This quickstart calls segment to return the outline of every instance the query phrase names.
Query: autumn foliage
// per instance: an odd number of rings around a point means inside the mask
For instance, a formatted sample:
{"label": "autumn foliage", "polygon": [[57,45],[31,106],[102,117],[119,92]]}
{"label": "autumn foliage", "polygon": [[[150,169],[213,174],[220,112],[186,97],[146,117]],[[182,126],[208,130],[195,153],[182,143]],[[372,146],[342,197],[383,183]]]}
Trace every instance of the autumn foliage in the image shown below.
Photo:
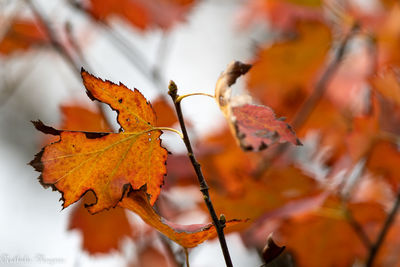
{"label": "autumn foliage", "polygon": [[[168,97],[166,88],[152,100],[146,99],[146,88],[129,88],[119,81],[110,81],[93,74],[77,65],[80,52],[74,50],[75,45],[56,38],[37,11],[31,20],[14,18],[0,41],[0,55],[9,58],[40,46],[52,47],[66,59],[82,80],[82,89],[92,101],[81,103],[71,102],[59,105],[63,119],[58,126],[51,126],[33,117],[35,129],[52,136],[43,141],[45,145],[30,163],[40,174],[40,184],[61,192],[63,209],[74,205],[68,230],[77,229],[82,233],[82,249],[92,255],[120,250],[123,239],[132,239],[140,248],[137,252],[139,267],[157,264],[178,266],[180,252],[173,252],[165,236],[187,250],[218,236],[222,245],[221,234],[239,233],[246,247],[258,250],[266,266],[400,266],[400,221],[396,216],[400,203],[400,180],[397,169],[400,163],[399,139],[400,129],[400,2],[387,0],[374,1],[373,8],[358,4],[354,1],[316,0],[250,0],[243,3],[237,16],[242,32],[259,23],[267,24],[273,38],[266,43],[258,42],[248,62],[231,61],[216,82],[213,104],[218,106],[225,119],[223,127],[195,140],[189,140],[193,130],[180,105],[189,97],[201,97],[202,93],[180,95],[178,79],[170,84]],[[112,20],[117,19],[142,32],[156,29],[167,34],[179,23],[184,23],[199,1],[157,0],[120,0],[70,1],[72,8],[84,14],[96,25],[112,31]],[[204,199],[193,197],[194,207],[184,209],[173,199],[175,189],[200,188]],[[210,215],[211,219],[188,225],[174,223],[178,218],[192,210],[199,210]],[[170,144],[163,141],[163,133],[169,131],[183,141],[188,151],[169,153]],[[117,114],[118,129],[114,131],[102,102]],[[153,237],[162,240],[165,249],[161,251],[152,246],[150,241]],[[237,95],[235,85],[238,79],[244,81],[244,90]],[[143,222],[129,221],[130,211],[139,216]],[[210,201],[218,218],[210,211]],[[154,83],[159,83],[158,76],[153,75]]]}

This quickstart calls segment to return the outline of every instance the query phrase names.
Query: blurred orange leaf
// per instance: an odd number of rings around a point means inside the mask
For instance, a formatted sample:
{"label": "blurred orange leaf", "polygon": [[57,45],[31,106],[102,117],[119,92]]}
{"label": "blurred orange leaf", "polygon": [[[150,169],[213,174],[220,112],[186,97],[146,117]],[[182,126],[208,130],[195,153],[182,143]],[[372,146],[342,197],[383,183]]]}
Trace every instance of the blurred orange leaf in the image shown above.
{"label": "blurred orange leaf", "polygon": [[375,144],[371,150],[366,164],[369,171],[376,175],[381,176],[388,181],[395,193],[400,185],[400,180],[398,174],[398,167],[400,163],[400,153],[396,145],[386,141],[380,141]]}
{"label": "blurred orange leaf", "polygon": [[361,242],[360,239],[347,220],[346,209],[350,211],[354,219],[369,233],[374,237],[385,218],[386,214],[382,206],[374,202],[352,203],[348,204],[346,208],[342,205],[338,199],[332,197],[327,199],[323,207],[317,210],[288,219],[282,223],[276,235],[282,243],[286,245],[288,251],[293,253],[296,262],[299,267],[336,266],[351,266],[354,262],[356,258],[363,259],[366,255],[367,251]]}
{"label": "blurred orange leaf", "polygon": [[352,132],[348,135],[347,140],[347,145],[349,149],[349,153],[352,158],[355,163],[363,157],[363,156],[367,155],[370,150],[379,137],[380,130],[379,119],[379,108],[378,103],[375,97],[372,97],[371,110],[367,115],[354,118]]}
{"label": "blurred orange leaf", "polygon": [[102,253],[109,253],[120,248],[122,240],[127,237],[132,237],[133,230],[124,210],[118,207],[91,215],[85,207],[84,203],[91,203],[95,202],[95,197],[92,192],[88,192],[71,214],[68,230],[73,230],[75,229],[81,232],[83,243],[82,245],[84,250],[91,254]]}
{"label": "blurred orange leaf", "polygon": [[199,160],[203,167],[204,171],[206,177],[210,177],[211,181],[216,188],[222,187],[230,195],[236,195],[240,196],[242,194],[244,182],[251,178],[251,175],[257,165],[259,160],[256,154],[244,152],[235,142],[234,138],[227,128],[208,137],[199,144],[200,152]]}
{"label": "blurred orange leaf", "polygon": [[134,26],[142,30],[145,30],[153,26],[159,27],[165,30],[168,30],[178,22],[184,20],[186,14],[194,4],[196,0],[154,0],[150,1],[144,0],[122,0],[118,1],[108,0],[90,0],[89,12],[93,14],[97,19],[104,20],[108,19],[113,16],[119,17],[125,20]]}
{"label": "blurred orange leaf", "polygon": [[176,123],[177,121],[177,117],[175,112],[172,108],[167,102],[164,98],[160,97],[153,101],[152,102],[152,106],[154,110],[157,115],[157,121],[156,125],[159,126],[165,126],[169,127]]}
{"label": "blurred orange leaf", "polygon": [[382,71],[377,75],[371,78],[371,82],[375,90],[376,90],[384,97],[389,101],[400,107],[400,79],[399,70],[391,68],[392,69],[387,69]]}
{"label": "blurred orange leaf", "polygon": [[397,1],[390,10],[385,17],[385,21],[380,24],[379,30],[376,37],[378,52],[378,60],[379,66],[386,66],[395,65],[400,66],[400,56],[398,52],[398,48],[400,44],[400,5]]}
{"label": "blurred orange leaf", "polygon": [[283,30],[293,30],[297,21],[302,20],[323,20],[322,8],[323,0],[250,0],[247,4],[242,12],[241,17],[242,23],[246,25],[252,22],[256,22],[256,19],[262,19],[266,20],[276,28]]}
{"label": "blurred orange leaf", "polygon": [[333,161],[341,155],[347,151],[346,145],[343,141],[351,127],[351,121],[349,117],[342,113],[334,106],[332,102],[327,99],[320,100],[315,109],[310,115],[306,122],[297,130],[297,134],[301,137],[305,136],[311,131],[318,131],[321,135],[321,145],[328,147],[332,149],[331,156],[331,161]]}
{"label": "blurred orange leaf", "polygon": [[331,44],[332,38],[330,29],[324,24],[319,22],[301,21],[296,24],[296,37],[285,41],[276,43],[271,46],[265,47],[259,51],[254,62],[253,66],[248,75],[247,83],[250,93],[262,101],[262,103],[272,108],[278,114],[289,118],[290,121],[309,93],[314,82],[322,67]]}
{"label": "blurred orange leaf", "polygon": [[[222,213],[231,218],[247,218],[253,220],[259,219],[264,214],[278,210],[287,204],[305,198],[317,195],[320,191],[318,184],[315,180],[302,173],[298,168],[291,167],[285,168],[276,168],[271,169],[259,180],[249,177],[243,182],[243,186],[240,191],[233,195],[219,192],[211,191],[211,198],[213,199],[215,208]],[[236,226],[235,229],[242,229],[249,226],[244,224]],[[296,209],[300,208],[296,205]]]}
{"label": "blurred orange leaf", "polygon": [[31,20],[21,19],[16,19],[11,22],[11,24],[5,34],[0,41],[0,54],[8,55],[14,52],[21,51],[25,51],[34,46],[43,45],[48,43],[48,39],[41,25],[37,22]]}

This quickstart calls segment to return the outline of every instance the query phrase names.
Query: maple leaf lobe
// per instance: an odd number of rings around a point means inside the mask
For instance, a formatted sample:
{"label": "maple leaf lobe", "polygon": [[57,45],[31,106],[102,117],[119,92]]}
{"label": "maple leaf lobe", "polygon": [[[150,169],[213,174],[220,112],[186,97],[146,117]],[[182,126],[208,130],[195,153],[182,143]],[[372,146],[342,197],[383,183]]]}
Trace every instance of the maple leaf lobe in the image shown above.
{"label": "maple leaf lobe", "polygon": [[92,75],[82,68],[81,71],[83,82],[86,88],[86,92],[90,99],[94,101],[95,100],[109,105],[111,109],[117,112],[117,120],[120,126],[123,131],[132,132],[136,132],[151,129],[156,123],[156,114],[147,100],[137,89],[131,90],[122,83],[116,84],[108,80],[103,80]]}

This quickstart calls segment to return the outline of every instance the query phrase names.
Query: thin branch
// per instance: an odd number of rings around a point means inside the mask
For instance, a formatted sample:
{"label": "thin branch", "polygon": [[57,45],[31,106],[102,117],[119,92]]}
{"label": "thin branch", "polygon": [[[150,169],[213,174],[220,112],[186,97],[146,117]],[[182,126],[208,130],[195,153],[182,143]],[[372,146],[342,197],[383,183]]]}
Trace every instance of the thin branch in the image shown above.
{"label": "thin branch", "polygon": [[50,25],[51,25],[47,18],[44,15],[34,4],[31,0],[24,0],[31,10],[36,18],[44,28],[45,32],[49,39],[50,43],[55,50],[62,56],[71,68],[73,71],[75,75],[79,76],[79,80],[80,78],[80,74],[81,64],[74,59],[59,40],[57,35]]}
{"label": "thin branch", "polygon": [[216,229],[219,240],[224,257],[225,261],[227,267],[233,267],[226,241],[223,229],[225,226],[225,218],[222,214],[219,220],[217,216],[210,198],[209,192],[208,190],[209,188],[203,175],[200,164],[196,160],[191,144],[186,128],[182,112],[181,105],[180,101],[176,101],[179,97],[176,84],[172,80],[169,85],[169,94],[173,100],[177,115],[181,128],[184,137],[183,140],[187,149],[188,155],[196,173],[202,194],[207,207],[214,225]]}
{"label": "thin branch", "polygon": [[325,71],[321,77],[318,81],[313,92],[309,97],[303,104],[299,111],[294,118],[292,122],[292,125],[295,129],[303,125],[309,117],[323,96],[327,88],[329,83],[332,79],[344,57],[349,40],[352,38],[359,29],[359,25],[356,23],[342,41],[339,46],[333,59],[327,67]]}
{"label": "thin branch", "polygon": [[367,260],[366,267],[371,267],[381,247],[390,228],[394,222],[397,213],[400,206],[400,190],[399,190],[396,197],[396,200],[385,221],[376,241],[371,247],[369,253],[368,259]]}

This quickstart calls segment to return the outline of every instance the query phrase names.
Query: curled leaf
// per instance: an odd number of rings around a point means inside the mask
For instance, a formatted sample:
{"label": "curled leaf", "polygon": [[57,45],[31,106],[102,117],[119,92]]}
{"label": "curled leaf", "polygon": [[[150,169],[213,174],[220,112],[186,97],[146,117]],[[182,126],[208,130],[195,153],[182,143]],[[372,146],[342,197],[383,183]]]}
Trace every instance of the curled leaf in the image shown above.
{"label": "curled leaf", "polygon": [[266,148],[270,145],[276,143],[281,143],[290,142],[296,145],[301,145],[290,125],[286,123],[280,118],[276,118],[274,112],[268,106],[257,105],[251,104],[250,97],[243,95],[236,97],[231,97],[231,87],[241,75],[245,74],[250,70],[251,66],[237,61],[229,64],[226,70],[221,75],[216,84],[215,95],[217,102],[221,110],[228,121],[231,130],[243,150],[261,150]]}
{"label": "curled leaf", "polygon": [[[127,197],[123,198],[119,205],[132,211],[139,215],[145,222],[159,231],[180,245],[186,248],[194,247],[208,239],[216,237],[217,233],[213,223],[204,224],[182,225],[172,223],[159,216],[154,210],[149,201],[149,197],[144,187],[138,190],[133,190],[128,193]],[[238,220],[231,220],[226,222],[226,227],[230,227],[242,222]]]}

